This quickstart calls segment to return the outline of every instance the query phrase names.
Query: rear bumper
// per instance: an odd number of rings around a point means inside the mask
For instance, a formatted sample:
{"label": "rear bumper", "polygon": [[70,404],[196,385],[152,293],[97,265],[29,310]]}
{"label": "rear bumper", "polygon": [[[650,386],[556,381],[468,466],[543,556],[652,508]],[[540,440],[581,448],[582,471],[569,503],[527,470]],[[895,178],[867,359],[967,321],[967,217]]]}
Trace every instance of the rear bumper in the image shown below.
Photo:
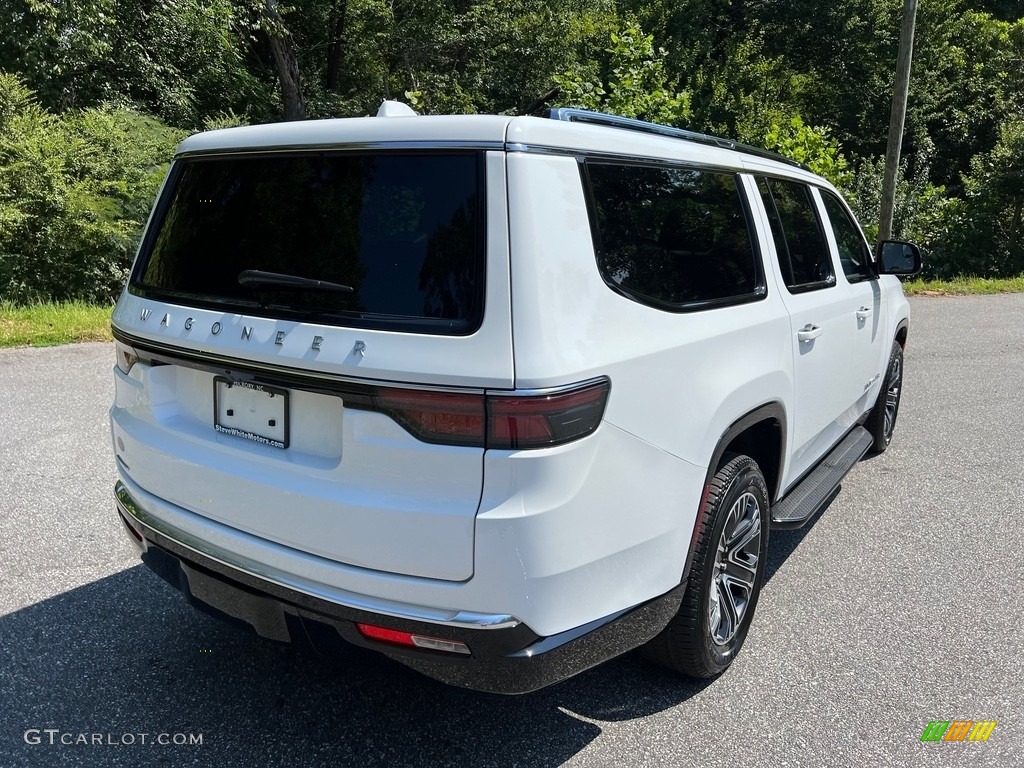
{"label": "rear bumper", "polygon": [[[542,637],[514,617],[497,614],[461,613],[440,622],[420,618],[430,610],[371,610],[372,600],[338,602],[271,580],[253,564],[229,563],[198,541],[188,539],[145,512],[121,482],[114,488],[118,512],[148,567],[184,594],[189,603],[207,613],[248,625],[263,637],[289,642],[296,623],[334,630],[315,633],[318,638],[329,637],[380,652],[432,678],[460,687],[495,693],[514,694],[530,692],[568,678],[645,643],[659,633],[677,611],[683,596],[683,585],[645,603],[555,635]],[[410,649],[365,638],[355,626],[358,622],[465,644],[471,652],[467,655],[422,649]]]}

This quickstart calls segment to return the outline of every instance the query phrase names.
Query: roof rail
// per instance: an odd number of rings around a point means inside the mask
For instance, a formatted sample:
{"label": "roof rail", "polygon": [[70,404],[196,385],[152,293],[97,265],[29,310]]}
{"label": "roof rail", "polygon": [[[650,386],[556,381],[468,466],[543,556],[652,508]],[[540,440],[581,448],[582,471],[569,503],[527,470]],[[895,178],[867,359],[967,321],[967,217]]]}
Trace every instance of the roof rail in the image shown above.
{"label": "roof rail", "polygon": [[569,122],[578,122],[643,132],[732,150],[759,157],[778,161],[808,170],[806,166],[784,155],[761,148],[706,134],[635,119],[599,112],[574,108],[559,107],[546,110],[544,114],[547,118]]}

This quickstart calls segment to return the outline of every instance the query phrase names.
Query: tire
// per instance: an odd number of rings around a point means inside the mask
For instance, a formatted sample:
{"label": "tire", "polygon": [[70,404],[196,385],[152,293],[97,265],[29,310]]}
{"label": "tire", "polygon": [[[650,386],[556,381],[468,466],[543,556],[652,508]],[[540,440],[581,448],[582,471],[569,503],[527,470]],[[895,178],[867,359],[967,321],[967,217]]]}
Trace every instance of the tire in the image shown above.
{"label": "tire", "polygon": [[663,631],[643,647],[642,654],[656,663],[694,678],[706,678],[719,674],[729,666],[740,650],[747,634],[763,582],[769,526],[769,506],[767,486],[758,465],[749,456],[739,455],[726,458],[712,479],[704,506],[704,514],[684,597],[678,612]]}
{"label": "tire", "polygon": [[902,393],[903,365],[903,350],[899,343],[894,340],[881,391],[865,425],[874,440],[870,450],[873,454],[880,454],[888,448],[893,436]]}

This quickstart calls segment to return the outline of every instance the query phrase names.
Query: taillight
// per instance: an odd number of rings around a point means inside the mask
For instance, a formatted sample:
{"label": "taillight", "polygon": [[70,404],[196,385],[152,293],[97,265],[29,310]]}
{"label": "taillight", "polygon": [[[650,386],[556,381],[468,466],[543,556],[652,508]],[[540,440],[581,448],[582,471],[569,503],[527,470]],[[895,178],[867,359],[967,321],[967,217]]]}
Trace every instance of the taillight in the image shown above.
{"label": "taillight", "polygon": [[116,366],[124,373],[128,374],[139,358],[135,350],[130,346],[119,341],[115,341]]}
{"label": "taillight", "polygon": [[511,396],[493,395],[488,397],[488,425],[487,448],[510,449],[538,448],[558,445],[578,439],[592,433],[600,423],[611,384],[606,378],[570,389],[547,394]]}
{"label": "taillight", "polygon": [[377,388],[365,406],[386,413],[417,438],[426,442],[498,449],[525,449],[555,446],[581,438],[595,431],[602,418],[611,382],[604,378],[553,391],[524,394],[482,393],[453,393],[393,388]]}
{"label": "taillight", "polygon": [[372,398],[376,409],[389,415],[416,437],[427,442],[457,445],[480,446],[484,444],[485,413],[483,394],[450,393],[399,389],[395,388],[378,388]]}

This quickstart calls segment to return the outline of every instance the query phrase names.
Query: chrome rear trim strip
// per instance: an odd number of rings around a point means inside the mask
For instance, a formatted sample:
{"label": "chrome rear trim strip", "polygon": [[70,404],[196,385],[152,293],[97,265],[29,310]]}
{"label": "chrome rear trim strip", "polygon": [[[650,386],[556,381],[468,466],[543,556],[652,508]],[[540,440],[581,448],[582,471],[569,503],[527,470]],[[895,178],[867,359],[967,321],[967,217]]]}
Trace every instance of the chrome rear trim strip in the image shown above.
{"label": "chrome rear trim strip", "polygon": [[115,497],[120,509],[142,528],[166,537],[186,549],[241,573],[308,596],[349,608],[397,618],[467,629],[504,629],[520,625],[520,620],[508,615],[460,611],[446,617],[450,613],[443,610],[390,602],[310,583],[203,541],[188,533],[168,524],[146,510],[130,492],[124,482],[118,481],[115,487]]}

